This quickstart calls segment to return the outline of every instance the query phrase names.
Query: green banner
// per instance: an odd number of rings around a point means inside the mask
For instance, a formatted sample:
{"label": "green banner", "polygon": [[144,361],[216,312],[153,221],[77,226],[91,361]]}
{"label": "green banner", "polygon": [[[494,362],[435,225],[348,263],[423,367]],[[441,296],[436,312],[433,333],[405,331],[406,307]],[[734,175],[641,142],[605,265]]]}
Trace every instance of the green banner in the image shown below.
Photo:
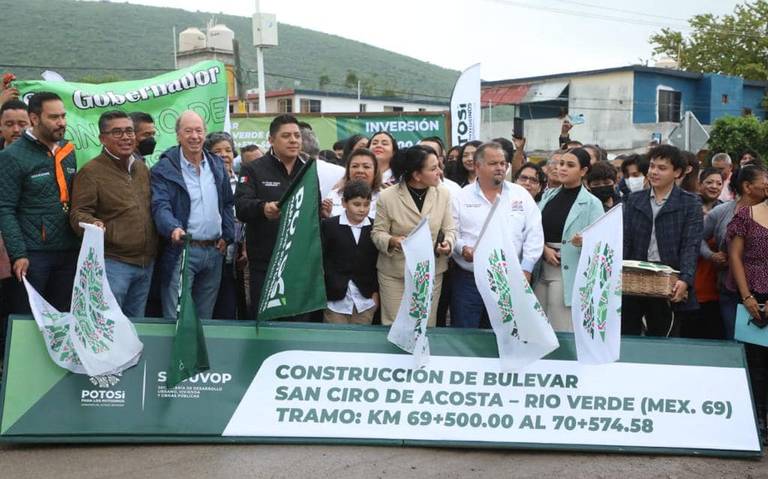
{"label": "green banner", "polygon": [[0,439],[7,442],[268,443],[330,443],[538,449],[735,456],[761,455],[742,346],[734,342],[668,339],[624,338],[619,363],[591,367],[576,362],[573,335],[559,333],[560,348],[521,371],[502,372],[492,331],[437,328],[430,330],[431,359],[426,368],[415,369],[412,357],[386,340],[388,328],[291,323],[264,323],[257,331],[252,322],[204,321],[211,368],[186,380],[171,390],[166,387],[168,359],[176,325],[163,320],[134,320],[144,348],[139,364],[120,375],[91,377],[66,372],[51,361],[34,320],[13,315],[9,323],[0,415]]}
{"label": "green banner", "polygon": [[267,271],[258,312],[258,319],[262,321],[293,316],[325,308],[326,300],[320,236],[319,213],[319,186],[316,161],[309,161],[295,179],[280,201],[280,222],[277,239]]}
{"label": "green banner", "polygon": [[98,119],[103,112],[111,110],[121,110],[126,112],[141,111],[150,114],[153,118],[157,129],[155,153],[147,158],[148,165],[153,165],[164,150],[176,143],[175,122],[184,110],[193,110],[200,114],[206,123],[207,131],[219,131],[223,129],[228,104],[225,67],[220,61],[206,61],[187,68],[174,71],[148,79],[99,84],[39,81],[18,81],[14,83],[25,100],[34,92],[47,91],[57,93],[63,100],[67,113],[67,131],[65,137],[76,145],[78,168],[100,153],[101,147],[99,140]]}
{"label": "green banner", "polygon": [[[297,115],[298,120],[309,123],[317,136],[321,149],[331,149],[335,142],[359,134],[369,137],[379,131],[388,131],[393,134],[400,147],[414,146],[420,139],[432,136],[437,136],[445,140],[446,127],[444,115],[424,115],[416,113],[397,113],[397,114],[369,116],[345,116],[325,115],[321,117]],[[232,119],[231,126],[232,135],[238,148],[251,144],[256,144],[264,148],[269,149],[268,135],[269,127],[272,117],[237,117]]]}

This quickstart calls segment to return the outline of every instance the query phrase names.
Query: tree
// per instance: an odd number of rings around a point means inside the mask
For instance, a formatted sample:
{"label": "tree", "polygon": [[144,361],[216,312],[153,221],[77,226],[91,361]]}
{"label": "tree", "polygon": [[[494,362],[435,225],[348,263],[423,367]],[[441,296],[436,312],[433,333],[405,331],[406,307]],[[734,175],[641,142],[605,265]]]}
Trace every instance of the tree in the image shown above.
{"label": "tree", "polygon": [[352,88],[357,89],[359,79],[357,75],[354,71],[348,69],[347,74],[345,81],[345,86],[348,88]]}
{"label": "tree", "polygon": [[735,6],[733,14],[720,17],[710,14],[697,15],[687,20],[693,32],[688,36],[671,28],[664,28],[658,33],[651,36],[650,42],[654,47],[654,54],[665,55],[676,58],[681,69],[691,71],[741,76],[746,79],[759,80],[768,80],[768,0],[757,0],[753,2]]}
{"label": "tree", "polygon": [[324,90],[331,82],[331,78],[326,74],[322,74],[319,78],[318,82],[320,90]]}
{"label": "tree", "polygon": [[727,152],[735,160],[747,149],[756,150],[764,159],[768,153],[768,122],[761,122],[755,117],[750,115],[742,117],[725,116],[717,120],[710,131],[709,148],[712,153]]}

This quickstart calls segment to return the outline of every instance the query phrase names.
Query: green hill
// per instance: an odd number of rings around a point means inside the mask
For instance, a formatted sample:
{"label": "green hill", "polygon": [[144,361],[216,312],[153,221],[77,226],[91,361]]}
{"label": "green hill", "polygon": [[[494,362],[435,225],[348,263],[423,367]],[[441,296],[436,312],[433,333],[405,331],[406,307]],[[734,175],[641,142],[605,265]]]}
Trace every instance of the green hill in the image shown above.
{"label": "green hill", "polygon": [[[0,50],[0,71],[13,71],[18,78],[37,79],[45,68],[57,71],[69,80],[97,82],[148,77],[173,69],[173,25],[180,31],[190,26],[203,28],[214,14],[110,2],[83,2],[72,0],[0,0],[0,13],[3,44]],[[436,96],[433,100],[447,101],[458,73],[409,57],[340,37],[281,23],[278,30],[280,46],[265,51],[266,88],[298,88],[353,92],[344,85],[352,72],[363,83],[365,95]],[[251,18],[215,14],[218,23],[223,23],[233,30],[240,45],[246,88],[256,87],[256,52],[252,44]]]}

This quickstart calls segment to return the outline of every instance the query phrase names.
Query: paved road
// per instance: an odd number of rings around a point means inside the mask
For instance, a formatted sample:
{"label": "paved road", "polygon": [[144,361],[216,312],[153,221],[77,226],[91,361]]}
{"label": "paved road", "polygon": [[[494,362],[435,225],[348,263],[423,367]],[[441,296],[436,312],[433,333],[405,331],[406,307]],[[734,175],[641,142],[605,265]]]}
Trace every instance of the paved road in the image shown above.
{"label": "paved road", "polygon": [[453,449],[331,446],[196,445],[152,446],[7,446],[0,446],[0,479],[50,478],[61,479],[183,478],[330,478],[335,479],[454,478],[510,477],[521,478],[635,478],[768,478],[768,459],[744,460],[711,458],[625,455],[541,453]]}

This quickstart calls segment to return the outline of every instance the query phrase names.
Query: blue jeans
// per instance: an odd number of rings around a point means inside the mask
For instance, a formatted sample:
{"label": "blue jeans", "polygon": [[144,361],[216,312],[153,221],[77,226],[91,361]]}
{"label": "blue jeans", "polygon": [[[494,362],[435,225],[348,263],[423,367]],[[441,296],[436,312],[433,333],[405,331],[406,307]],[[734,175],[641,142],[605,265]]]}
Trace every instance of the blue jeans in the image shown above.
{"label": "blue jeans", "polygon": [[143,267],[124,262],[107,257],[105,258],[106,274],[112,292],[118,304],[126,316],[130,318],[141,318],[145,316],[145,311],[154,268],[154,261]]}
{"label": "blue jeans", "polygon": [[737,305],[740,304],[740,300],[739,295],[735,292],[730,291],[724,287],[720,290],[720,301],[719,299],[720,312],[724,327],[725,339],[734,340],[735,328],[735,324],[737,309]]}
{"label": "blue jeans", "polygon": [[461,328],[478,328],[483,318],[488,316],[481,296],[476,286],[473,272],[465,270],[458,265],[453,271],[451,278],[452,285],[451,308],[450,312],[451,326]]}
{"label": "blue jeans", "polygon": [[[214,246],[206,247],[191,246],[189,250],[188,258],[190,281],[192,285],[192,296],[196,311],[199,319],[211,319],[221,281],[224,256]],[[161,285],[161,296],[164,319],[176,320],[180,280],[182,255],[180,255],[167,284]]]}

